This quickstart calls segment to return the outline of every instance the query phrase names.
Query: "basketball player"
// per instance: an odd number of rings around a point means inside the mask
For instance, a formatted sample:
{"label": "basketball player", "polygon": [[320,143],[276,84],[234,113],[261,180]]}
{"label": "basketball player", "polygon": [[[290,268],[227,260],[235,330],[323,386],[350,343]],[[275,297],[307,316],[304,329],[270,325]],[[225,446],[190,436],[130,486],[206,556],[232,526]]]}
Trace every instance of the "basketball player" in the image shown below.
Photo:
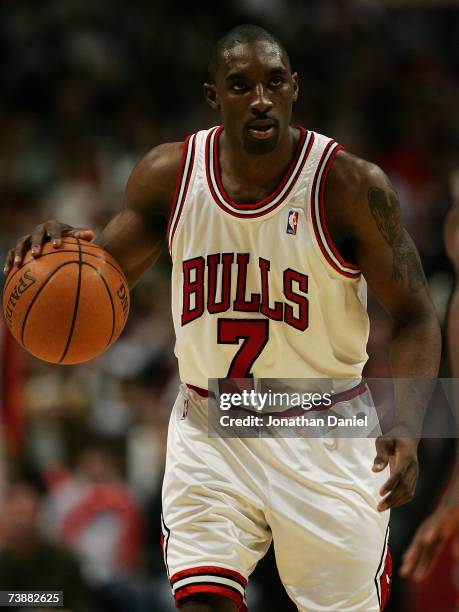
{"label": "basketball player", "polygon": [[[245,610],[245,590],[249,576],[273,539],[278,567],[284,586],[299,610],[375,611],[384,607],[390,586],[390,557],[387,552],[389,509],[412,499],[418,474],[417,440],[406,437],[383,437],[372,439],[213,438],[208,436],[207,406],[208,378],[238,377],[273,378],[320,378],[333,380],[336,403],[357,404],[367,391],[361,383],[347,389],[340,380],[360,378],[367,356],[368,319],[365,306],[366,282],[393,318],[392,367],[395,378],[431,378],[437,375],[440,346],[439,329],[416,248],[401,224],[398,198],[384,173],[376,166],[345,151],[335,140],[291,124],[292,107],[299,95],[298,77],[282,44],[266,30],[247,24],[230,31],[216,44],[210,60],[210,82],[204,85],[205,100],[222,116],[222,125],[190,136],[182,143],[163,144],[153,149],[134,169],[128,181],[125,206],[96,240],[119,261],[132,287],[158,258],[165,236],[172,256],[172,310],[177,339],[176,348],[182,385],[171,416],[163,494],[163,551],[176,603],[183,612],[230,612]],[[63,234],[91,240],[95,234],[50,220],[19,240],[5,262],[5,271],[21,261],[29,246],[38,257],[44,239],[59,247]],[[397,397],[407,414],[421,413],[428,398]],[[381,473],[390,464],[390,477]]]}
{"label": "basketball player", "polygon": [[[439,555],[445,544],[452,537],[452,550],[455,558],[459,558],[459,445],[457,445],[455,465],[448,485],[436,509],[421,525],[418,529],[409,548],[405,553],[401,570],[401,575],[413,577],[417,581],[423,580],[432,570]],[[448,315],[447,336],[449,360],[452,378],[459,379],[459,349],[458,345],[459,327],[459,201],[451,209],[446,218],[444,240],[446,250],[455,270],[456,277],[454,290],[450,300]],[[455,416],[459,425],[459,400],[458,391],[455,387],[452,394],[455,401]]]}

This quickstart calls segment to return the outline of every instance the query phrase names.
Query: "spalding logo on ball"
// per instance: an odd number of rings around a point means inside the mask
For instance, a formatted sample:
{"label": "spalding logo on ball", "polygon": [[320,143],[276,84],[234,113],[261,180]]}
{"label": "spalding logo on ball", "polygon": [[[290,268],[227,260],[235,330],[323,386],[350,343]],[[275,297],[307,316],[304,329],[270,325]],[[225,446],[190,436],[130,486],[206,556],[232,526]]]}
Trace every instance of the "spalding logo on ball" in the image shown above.
{"label": "spalding logo on ball", "polygon": [[45,361],[61,364],[74,364],[88,361],[102,354],[120,336],[128,317],[130,302],[128,283],[119,265],[111,255],[98,245],[66,236],[62,241],[62,246],[56,249],[48,242],[43,245],[42,254],[36,259],[29,250],[20,267],[14,266],[7,277],[3,294],[3,311],[9,329],[18,342],[33,355]]}

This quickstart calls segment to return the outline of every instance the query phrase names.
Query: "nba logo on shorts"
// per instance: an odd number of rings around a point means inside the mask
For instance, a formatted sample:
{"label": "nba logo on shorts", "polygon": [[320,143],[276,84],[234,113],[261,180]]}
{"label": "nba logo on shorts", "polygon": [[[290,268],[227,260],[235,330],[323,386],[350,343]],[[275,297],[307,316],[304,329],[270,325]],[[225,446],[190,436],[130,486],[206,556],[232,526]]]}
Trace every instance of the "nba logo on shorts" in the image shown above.
{"label": "nba logo on shorts", "polygon": [[288,219],[286,232],[289,234],[296,235],[297,231],[298,219],[298,211],[296,211],[290,210],[288,214]]}

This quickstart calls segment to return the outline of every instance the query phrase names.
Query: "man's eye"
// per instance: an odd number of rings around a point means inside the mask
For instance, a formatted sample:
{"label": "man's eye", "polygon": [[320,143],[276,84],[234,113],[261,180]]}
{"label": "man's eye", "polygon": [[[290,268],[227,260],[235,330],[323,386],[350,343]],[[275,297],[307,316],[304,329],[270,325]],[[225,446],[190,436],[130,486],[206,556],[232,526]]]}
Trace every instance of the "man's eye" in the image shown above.
{"label": "man's eye", "polygon": [[245,83],[243,82],[236,82],[232,84],[231,89],[233,89],[235,91],[244,91],[247,87]]}
{"label": "man's eye", "polygon": [[272,77],[270,81],[270,85],[276,87],[281,85],[284,83],[284,79],[283,79],[280,77]]}

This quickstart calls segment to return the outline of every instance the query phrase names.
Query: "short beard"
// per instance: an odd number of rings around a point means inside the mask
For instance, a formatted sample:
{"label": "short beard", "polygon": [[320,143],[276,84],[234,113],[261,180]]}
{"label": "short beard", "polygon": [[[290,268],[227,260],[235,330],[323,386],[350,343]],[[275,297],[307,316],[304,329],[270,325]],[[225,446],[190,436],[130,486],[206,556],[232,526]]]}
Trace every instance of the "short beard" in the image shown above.
{"label": "short beard", "polygon": [[278,138],[276,137],[266,141],[255,141],[244,137],[243,144],[244,148],[248,153],[256,155],[265,155],[270,153],[274,151],[278,144]]}

